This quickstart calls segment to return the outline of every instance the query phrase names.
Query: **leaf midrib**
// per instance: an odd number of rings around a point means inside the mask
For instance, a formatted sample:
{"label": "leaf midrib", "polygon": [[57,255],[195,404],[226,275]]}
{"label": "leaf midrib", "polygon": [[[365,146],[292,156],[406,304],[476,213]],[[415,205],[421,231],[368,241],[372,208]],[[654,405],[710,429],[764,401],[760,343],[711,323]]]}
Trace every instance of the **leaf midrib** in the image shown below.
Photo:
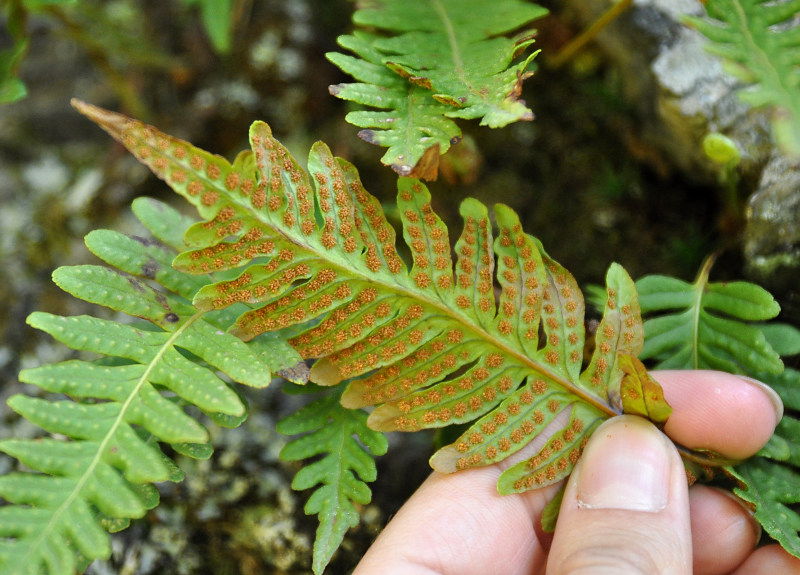
{"label": "leaf midrib", "polygon": [[458,78],[467,89],[474,94],[479,94],[474,89],[471,83],[466,76],[464,68],[464,63],[460,53],[460,48],[453,25],[445,8],[439,0],[431,0],[432,5],[442,23],[445,35],[450,49],[452,62]]}
{"label": "leaf midrib", "polygon": [[[384,276],[375,277],[375,273],[359,269],[364,264],[361,259],[359,268],[346,267],[327,256],[325,252],[318,251],[315,246],[299,241],[280,227],[261,219],[261,214],[256,211],[256,216],[267,226],[284,236],[290,242],[309,251],[316,257],[337,269],[337,276],[344,277],[350,276],[366,285],[380,283],[384,292],[394,292],[399,296],[424,303],[426,308],[432,308],[441,315],[458,324],[464,329],[473,333],[479,339],[496,348],[504,354],[513,358],[526,368],[555,382],[572,394],[609,416],[620,415],[613,408],[587,392],[562,375],[537,362],[532,361],[523,351],[510,346],[504,341],[485,329],[471,321],[469,317],[447,305],[444,301],[432,299],[422,292],[416,291],[404,282],[388,283]],[[403,280],[408,278],[407,272],[402,272],[406,274]]]}

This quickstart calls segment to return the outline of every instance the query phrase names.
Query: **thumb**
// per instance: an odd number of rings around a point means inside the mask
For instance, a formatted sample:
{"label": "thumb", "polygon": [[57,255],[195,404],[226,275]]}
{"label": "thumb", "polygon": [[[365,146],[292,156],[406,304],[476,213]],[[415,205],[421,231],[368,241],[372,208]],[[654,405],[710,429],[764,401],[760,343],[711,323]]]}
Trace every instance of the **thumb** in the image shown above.
{"label": "thumb", "polygon": [[666,436],[648,421],[634,416],[619,416],[607,421],[595,431],[567,485],[548,561],[547,575],[691,575],[692,555],[687,482],[682,462],[675,448]]}

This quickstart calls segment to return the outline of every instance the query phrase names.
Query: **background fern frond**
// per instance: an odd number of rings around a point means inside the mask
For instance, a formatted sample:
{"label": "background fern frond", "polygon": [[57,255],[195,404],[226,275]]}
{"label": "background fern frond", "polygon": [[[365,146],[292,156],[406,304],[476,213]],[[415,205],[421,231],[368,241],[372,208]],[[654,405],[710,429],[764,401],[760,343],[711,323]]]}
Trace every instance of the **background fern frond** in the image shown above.
{"label": "background fern frond", "polygon": [[[274,370],[290,366],[300,358],[284,343],[283,353],[269,361],[255,344],[247,344],[225,332],[230,320],[223,314],[197,312],[188,299],[212,278],[181,274],[169,265],[176,251],[158,241],[102,230],[87,235],[88,248],[114,267],[88,265],[58,268],[53,275],[55,283],[76,297],[148,321],[130,324],[88,316],[62,317],[40,312],[32,313],[27,322],[77,351],[101,354],[100,360],[75,359],[22,371],[20,379],[55,395],[45,399],[16,395],[7,402],[14,411],[55,436],[34,441],[9,439],[0,442],[0,450],[19,459],[31,472],[15,472],[0,477],[0,495],[12,504],[0,508],[0,533],[5,539],[0,549],[0,567],[4,573],[72,574],[86,561],[108,557],[111,548],[106,530],[124,527],[129,519],[139,517],[159,502],[153,482],[181,480],[183,474],[162,452],[157,442],[169,444],[177,452],[195,457],[208,457],[211,453],[206,427],[184,411],[186,405],[196,406],[218,424],[236,426],[246,417],[246,404],[228,384],[229,379],[262,388],[269,383]],[[143,222],[176,244],[175,224],[186,220],[164,204],[144,199],[136,201],[133,208]]]}
{"label": "background fern frond", "polygon": [[381,0],[360,8],[353,14],[353,22],[371,33],[359,32],[338,38],[340,45],[354,53],[356,57],[333,53],[327,55],[332,62],[362,83],[331,86],[331,94],[388,112],[352,112],[346,117],[349,122],[364,128],[359,134],[365,141],[388,147],[382,163],[392,166],[400,175],[435,180],[439,154],[445,153],[453,141],[460,138],[460,130],[449,118],[481,119],[481,125],[500,127],[519,120],[532,120],[533,114],[519,98],[522,81],[531,75],[531,63],[535,53],[519,58],[532,44],[533,31],[528,29],[510,38],[508,34],[526,27],[534,20],[546,14],[546,9],[518,0],[485,1],[429,0],[406,2],[399,0]]}
{"label": "background fern frond", "polygon": [[[338,389],[328,393],[278,422],[277,430],[286,435],[303,435],[290,441],[282,450],[280,456],[287,461],[299,461],[320,456],[317,460],[300,469],[293,480],[292,487],[299,490],[315,488],[305,507],[306,514],[318,514],[319,522],[314,547],[313,569],[318,575],[322,572],[341,542],[346,531],[359,524],[359,513],[354,504],[367,505],[372,498],[367,482],[375,481],[377,474],[374,457],[385,454],[389,446],[385,435],[367,427],[367,414],[361,410],[347,409],[339,403],[344,386]],[[324,389],[313,385],[301,387],[295,386],[283,388],[290,393],[315,393]]]}
{"label": "background fern frond", "polygon": [[761,372],[780,373],[784,367],[780,357],[767,340],[759,327],[744,322],[765,321],[776,316],[781,309],[770,294],[755,284],[744,282],[709,283],[709,274],[714,258],[708,258],[693,284],[675,278],[654,275],[644,277],[637,281],[640,305],[645,315],[662,314],[646,320],[643,327],[646,339],[640,358],[656,360],[656,368],[671,369],[715,369],[739,374]]}
{"label": "background fern frond", "polygon": [[[734,492],[741,498],[755,507],[754,516],[768,534],[792,555],[800,558],[800,517],[793,507],[800,502],[799,490],[800,476],[796,470],[761,457],[755,457],[728,471],[741,482],[742,487],[735,488]],[[797,466],[800,462],[795,458],[792,465]]]}
{"label": "background fern frond", "polygon": [[[375,35],[356,31],[352,35],[339,37],[339,45],[354,53],[357,57],[335,52],[326,54],[328,59],[360,82],[329,86],[330,92],[336,97],[380,109],[351,111],[345,116],[348,122],[363,129],[357,134],[366,142],[389,148],[381,159],[382,163],[391,167],[402,176],[436,179],[439,156],[447,152],[451,145],[461,139],[461,130],[453,120],[446,115],[453,107],[433,99],[429,89],[411,83],[388,68],[383,61],[383,55],[374,48]],[[422,161],[423,157],[430,158],[429,162]]]}
{"label": "background fern frond", "polygon": [[800,355],[800,330],[788,324],[763,322],[776,316],[780,309],[769,293],[758,286],[745,282],[709,283],[709,274],[715,258],[706,259],[693,285],[667,276],[646,276],[637,282],[643,315],[663,313],[644,322],[645,342],[641,357],[654,359],[658,368],[687,369],[718,369],[752,377],[770,385],[780,396],[787,411],[768,443],[757,455],[733,467],[725,467],[726,471],[737,483],[733,491],[753,506],[756,518],[768,534],[794,556],[800,557],[800,516],[793,507],[800,502],[800,421],[794,416],[800,409],[800,372],[791,368],[784,369],[781,357]]}
{"label": "background fern frond", "polygon": [[[728,470],[740,483],[734,492],[755,507],[755,517],[770,536],[796,557],[800,557],[800,519],[796,507],[800,500],[800,422],[796,416],[800,409],[800,371],[793,368],[787,368],[779,374],[759,372],[749,374],[771,386],[781,397],[786,413],[778,425],[771,439],[758,455]],[[797,356],[800,352],[800,329],[784,324],[766,324],[759,326],[771,346],[782,356]]]}
{"label": "background fern frond", "polygon": [[797,18],[800,11],[800,1],[794,0],[775,2],[764,0],[708,0],[704,3],[709,18],[687,18],[688,22],[697,28],[711,41],[708,50],[723,57],[727,64],[726,69],[744,82],[748,86],[739,92],[739,98],[755,107],[766,106],[770,107],[776,139],[784,149],[795,155],[800,153],[800,56],[800,29]]}

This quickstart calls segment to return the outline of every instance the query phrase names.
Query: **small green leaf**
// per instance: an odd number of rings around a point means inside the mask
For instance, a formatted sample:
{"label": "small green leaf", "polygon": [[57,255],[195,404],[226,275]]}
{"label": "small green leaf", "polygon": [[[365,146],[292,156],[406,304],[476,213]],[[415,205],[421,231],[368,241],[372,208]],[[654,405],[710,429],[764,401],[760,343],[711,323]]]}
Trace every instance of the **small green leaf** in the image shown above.
{"label": "small green leaf", "polygon": [[783,438],[779,435],[773,434],[770,438],[767,443],[758,453],[759,456],[779,461],[787,461],[791,456],[791,449],[788,441]]}
{"label": "small green leaf", "polygon": [[646,340],[640,359],[656,359],[656,367],[662,369],[715,369],[741,374],[758,372],[781,373],[783,363],[758,326],[748,324],[739,320],[762,321],[773,318],[779,311],[779,306],[766,290],[748,282],[709,283],[708,277],[714,258],[708,258],[693,284],[663,276],[654,275],[641,278],[636,284],[643,313],[652,316],[644,322]]}
{"label": "small green leaf", "polygon": [[29,40],[24,34],[24,13],[20,10],[15,10],[13,4],[6,13],[6,23],[14,44],[8,49],[0,50],[0,104],[10,103],[23,99],[27,94],[27,89],[25,85],[17,76],[17,70],[21,60],[27,50]]}
{"label": "small green leaf", "polygon": [[776,322],[760,325],[759,328],[765,337],[767,341],[780,356],[791,356],[800,354],[800,330],[793,325]]}
{"label": "small green leaf", "polygon": [[172,446],[175,451],[181,454],[195,459],[206,460],[210,458],[213,453],[213,446],[207,443],[203,444],[193,443],[173,443]]}
{"label": "small green leaf", "polygon": [[760,380],[770,385],[780,396],[786,408],[789,409],[800,411],[800,371],[788,368],[781,373],[777,374],[761,373],[755,374]]}
{"label": "small green leaf", "polygon": [[234,5],[232,0],[183,0],[183,3],[189,5],[199,5],[201,12],[201,18],[207,34],[216,52],[220,54],[226,54],[230,52],[232,45],[232,21]]}
{"label": "small green leaf", "polygon": [[734,492],[745,501],[755,505],[754,516],[768,534],[787,551],[796,557],[800,557],[800,516],[793,507],[800,502],[800,475],[794,470],[778,463],[759,457],[754,457],[728,471],[741,482],[742,487],[735,488]]}
{"label": "small green leaf", "polygon": [[210,278],[182,273],[172,268],[172,261],[176,255],[175,251],[155,240],[134,236],[129,236],[110,230],[95,230],[86,235],[85,242],[90,251],[107,263],[124,272],[145,280],[151,280],[189,301],[198,290],[210,282]]}
{"label": "small green leaf", "polygon": [[566,486],[565,484],[558,491],[554,497],[547,503],[542,512],[542,516],[541,520],[542,526],[542,530],[546,533],[553,533],[555,530]]}
{"label": "small green leaf", "polygon": [[337,392],[320,398],[279,422],[277,428],[279,432],[288,435],[305,434],[290,441],[281,451],[280,457],[287,461],[296,461],[319,456],[323,457],[308,464],[297,473],[291,485],[297,490],[316,488],[306,504],[306,514],[318,514],[319,522],[314,547],[313,571],[320,575],[341,543],[346,530],[359,524],[359,514],[353,503],[368,504],[372,494],[366,482],[374,481],[377,475],[374,457],[385,453],[388,447],[385,436],[368,428],[366,424],[367,415],[362,411],[343,408],[339,402],[342,388]]}
{"label": "small green leaf", "polygon": [[[0,104],[10,103],[18,101],[25,98],[27,95],[27,89],[25,85],[20,79],[13,77],[4,77],[0,76]],[[0,74],[2,74],[3,70],[0,70]]]}
{"label": "small green leaf", "polygon": [[735,166],[739,164],[741,156],[737,147],[734,141],[720,133],[713,133],[706,135],[703,141],[703,150],[707,157],[716,163],[726,166]]}
{"label": "small green leaf", "polygon": [[[347,121],[364,128],[359,134],[365,141],[390,148],[381,160],[403,176],[436,180],[439,156],[462,137],[460,130],[450,118],[481,119],[481,124],[499,128],[516,121],[533,119],[533,114],[519,98],[523,81],[531,75],[531,63],[536,53],[520,57],[533,44],[533,31],[524,28],[548,12],[537,5],[517,0],[500,0],[491,4],[477,0],[423,0],[411,3],[400,0],[382,0],[359,7],[353,15],[354,23],[370,33],[360,30],[339,38],[339,44],[357,57],[336,53],[327,54],[328,59],[360,82],[331,86],[330,91],[335,96],[386,111],[355,111],[347,115]],[[520,29],[525,30],[509,38],[509,33]]]}
{"label": "small green leaf", "polygon": [[184,231],[197,221],[165,203],[151,198],[141,197],[134,199],[131,206],[134,213],[153,235],[156,238],[176,251],[183,251],[188,247],[183,240]]}
{"label": "small green leaf", "polygon": [[703,297],[703,305],[704,309],[717,311],[738,319],[753,321],[761,321],[774,318],[780,311],[780,307],[769,292],[757,285],[747,282],[737,281],[734,282],[709,283],[705,285],[705,293]]}

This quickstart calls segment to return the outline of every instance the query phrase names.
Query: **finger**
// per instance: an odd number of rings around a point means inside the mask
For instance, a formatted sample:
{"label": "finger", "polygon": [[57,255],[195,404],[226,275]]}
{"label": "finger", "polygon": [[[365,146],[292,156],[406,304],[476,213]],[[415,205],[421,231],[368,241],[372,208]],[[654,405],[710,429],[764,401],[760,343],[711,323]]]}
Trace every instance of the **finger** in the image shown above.
{"label": "finger", "polygon": [[689,495],[692,537],[694,575],[727,575],[742,563],[753,551],[760,537],[761,529],[745,506],[729,492],[696,484],[689,491]]}
{"label": "finger", "polygon": [[692,449],[708,449],[734,459],[743,459],[756,453],[769,439],[783,412],[782,402],[775,392],[760,382],[720,372],[695,370],[691,371],[657,371],[650,373],[662,386],[665,397],[674,409],[663,430],[677,443]]}
{"label": "finger", "polygon": [[777,544],[773,544],[758,549],[750,555],[746,561],[730,575],[760,575],[795,574],[800,573],[800,559],[790,555]]}
{"label": "finger", "polygon": [[543,508],[553,496],[557,486],[520,495],[501,496],[497,492],[496,484],[500,471],[496,466],[463,471],[450,475],[433,473],[387,526],[356,568],[354,575],[442,575],[529,574],[545,563],[545,551],[536,534],[541,531],[539,518]]}
{"label": "finger", "polygon": [[[548,539],[541,532],[541,511],[554,492],[553,488],[529,492],[520,495],[498,496],[495,483],[501,471],[497,465],[445,475],[433,473],[386,528],[364,558],[357,571],[357,575],[401,573],[497,573],[526,572],[527,566],[541,567]],[[769,399],[764,401],[763,392],[734,376],[711,372],[653,372],[675,410],[668,424],[671,434],[687,446],[697,446],[705,433],[716,426],[729,427],[724,411],[710,426],[707,415],[700,425],[693,424],[693,417],[713,412],[717,394],[703,393],[709,387],[722,390],[750,386],[755,392],[719,394],[736,399],[725,403],[734,413],[746,413],[754,436],[765,435],[760,429],[773,430],[775,415]],[[711,449],[742,452],[741,439],[728,440],[723,436],[710,444]],[[751,438],[744,438],[749,444],[744,449],[752,448]],[[747,401],[748,405],[736,405],[735,401]],[[520,569],[515,571],[514,561],[519,562]],[[699,410],[696,404],[711,406]],[[701,399],[692,401],[696,394]]]}
{"label": "finger", "polygon": [[687,482],[681,459],[672,443],[648,421],[634,416],[620,416],[607,421],[596,430],[567,485],[548,561],[548,575],[565,575],[575,573],[590,573],[598,575],[687,575],[691,573],[692,554]]}

